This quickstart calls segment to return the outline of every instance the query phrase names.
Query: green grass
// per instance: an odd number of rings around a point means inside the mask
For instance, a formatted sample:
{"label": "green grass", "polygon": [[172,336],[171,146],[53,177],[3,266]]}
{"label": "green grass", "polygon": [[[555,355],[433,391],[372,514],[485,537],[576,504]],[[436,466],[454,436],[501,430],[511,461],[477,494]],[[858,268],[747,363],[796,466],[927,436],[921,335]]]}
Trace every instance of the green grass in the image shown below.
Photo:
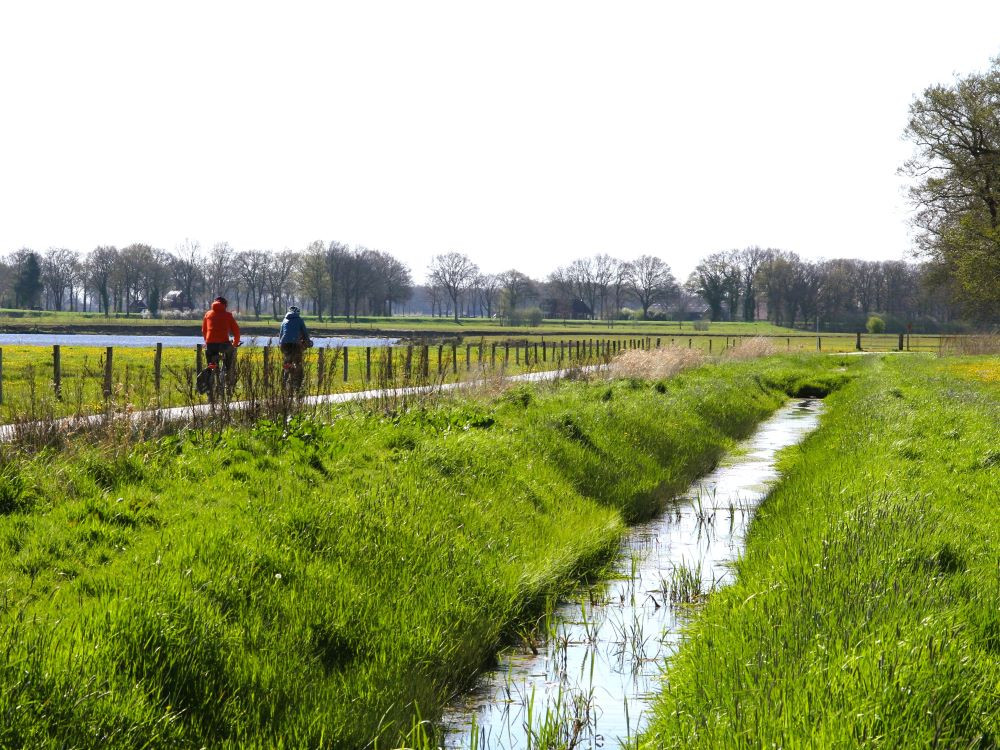
{"label": "green grass", "polygon": [[[338,349],[327,351],[321,380],[317,348],[306,354],[306,381],[310,394],[356,391],[384,385],[404,385],[465,380],[501,372],[510,375],[558,367],[558,350],[563,354],[562,363],[592,364],[601,360],[600,349],[611,341],[624,348],[639,346],[647,337],[546,337],[544,356],[540,337],[512,339],[482,337],[457,344],[430,345],[427,379],[416,374],[405,379],[406,347],[393,347],[393,383],[379,382],[378,361],[385,351],[373,348],[370,378],[365,348],[349,347],[347,379],[343,375],[343,359]],[[61,398],[54,398],[53,348],[49,346],[0,346],[2,357],[0,424],[45,417],[99,413],[109,407],[104,397],[105,347],[73,346],[70,336],[60,348]],[[197,365],[194,348],[163,347],[160,390],[156,391],[153,373],[155,348],[114,347],[112,408],[137,410],[186,405],[205,401],[191,389]],[[724,354],[742,342],[734,335],[701,335],[648,337],[650,346],[690,348],[715,355]],[[257,379],[263,371],[263,350],[249,337],[238,359]],[[816,351],[815,338],[790,336],[771,339],[772,346],[779,352]],[[854,337],[823,336],[822,351],[827,353],[853,351]],[[864,342],[867,349],[888,349],[896,347],[897,338],[893,337],[867,337]],[[913,349],[937,349],[937,343],[924,337],[912,337]],[[275,348],[271,360],[271,383],[279,382],[280,355]],[[420,346],[413,346],[410,373],[418,373]],[[581,342],[581,359],[576,359],[575,343]],[[524,363],[527,344],[529,364]],[[491,352],[496,346],[496,358],[493,362]]]}
{"label": "green grass", "polygon": [[756,516],[735,585],[715,595],[694,622],[666,674],[665,687],[645,742],[647,747],[997,747],[1000,739],[1000,389],[987,375],[998,370],[995,358],[966,361],[888,358],[871,363],[864,375],[830,399],[830,409],[820,430],[782,458],[787,475]]}
{"label": "green grass", "polygon": [[498,395],[428,403],[403,412],[337,411],[330,418],[181,434],[135,443],[126,435],[98,446],[85,441],[37,455],[7,454],[0,475],[0,747],[362,747],[378,737],[380,746],[395,746],[421,718],[434,720],[448,696],[465,685],[503,642],[531,624],[547,599],[609,558],[627,522],[649,516],[804,382],[841,377],[835,357],[798,357],[708,365],[678,376],[662,387],[638,380],[515,387]]}
{"label": "green grass", "polygon": [[[112,360],[113,395],[109,403],[104,397],[105,347],[60,346],[60,395],[55,395],[53,350],[50,346],[2,346],[2,402],[0,406],[0,424],[41,418],[100,413],[109,407],[116,411],[152,409],[205,402],[205,397],[194,394],[192,386],[198,364],[195,348],[163,347],[160,388],[155,387],[154,370],[155,348],[115,347]],[[538,344],[530,343],[526,354],[524,342],[457,345],[435,345],[428,347],[427,376],[421,374],[421,346],[410,349],[410,375],[406,370],[407,347],[380,348],[348,347],[345,377],[343,349],[325,349],[322,371],[318,347],[305,353],[305,379],[308,395],[347,392],[383,387],[397,387],[452,382],[598,363],[604,360],[596,342],[588,349],[581,344],[579,357],[572,342],[549,342],[544,354]],[[250,390],[261,390],[264,370],[264,348],[251,342],[239,348],[240,386],[234,397],[245,398]],[[267,372],[272,392],[280,382],[281,353],[272,345]],[[382,365],[391,350],[391,375]]]}
{"label": "green grass", "polygon": [[[461,318],[457,324],[453,318],[415,315],[400,315],[387,317],[361,316],[357,320],[325,316],[322,322],[314,315],[304,315],[305,319],[319,329],[355,330],[368,333],[373,330],[462,332],[470,329],[513,333],[566,332],[590,332],[597,331],[656,335],[656,331],[693,331],[692,321],[618,321],[546,319],[538,326],[511,326],[498,319],[478,318]],[[47,325],[66,326],[88,326],[107,324],[117,326],[190,328],[200,326],[200,320],[184,320],[144,318],[140,315],[113,314],[108,316],[98,313],[39,311],[0,309],[0,329],[34,328]],[[714,322],[709,324],[709,331],[720,335],[761,334],[780,334],[792,330],[764,321],[751,322]],[[276,325],[277,320],[267,313],[257,319],[244,311],[233,310],[239,320],[247,325]]]}

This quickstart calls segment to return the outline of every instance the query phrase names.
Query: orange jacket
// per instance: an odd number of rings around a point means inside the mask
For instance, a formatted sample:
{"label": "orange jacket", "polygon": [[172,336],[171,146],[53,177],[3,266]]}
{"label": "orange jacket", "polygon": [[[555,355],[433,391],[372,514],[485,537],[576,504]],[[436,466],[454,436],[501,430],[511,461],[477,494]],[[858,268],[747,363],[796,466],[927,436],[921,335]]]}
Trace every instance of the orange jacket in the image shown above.
{"label": "orange jacket", "polygon": [[228,343],[230,334],[233,336],[233,345],[238,345],[240,341],[240,330],[233,315],[229,313],[221,302],[215,301],[212,305],[212,309],[204,315],[202,326],[202,332],[206,343]]}

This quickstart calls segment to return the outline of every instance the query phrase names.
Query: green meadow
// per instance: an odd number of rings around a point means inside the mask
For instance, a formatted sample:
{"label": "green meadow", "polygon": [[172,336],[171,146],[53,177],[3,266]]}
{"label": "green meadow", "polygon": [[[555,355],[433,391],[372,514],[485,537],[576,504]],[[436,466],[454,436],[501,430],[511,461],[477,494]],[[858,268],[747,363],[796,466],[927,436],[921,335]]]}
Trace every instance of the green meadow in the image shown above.
{"label": "green meadow", "polygon": [[873,360],[854,381],[832,396],[821,429],[782,457],[785,476],[755,517],[736,584],[713,595],[691,623],[680,651],[668,667],[654,722],[645,737],[645,747],[776,747],[995,748],[1000,742],[1000,357],[972,359],[888,358]]}
{"label": "green meadow", "polygon": [[660,381],[621,378],[515,386],[397,406],[364,406],[247,427],[218,425],[138,440],[125,428],[35,449],[8,445],[0,462],[0,747],[385,747],[434,741],[434,722],[450,695],[466,687],[499,647],[533,628],[545,604],[582,577],[599,575],[629,523],[651,516],[791,394],[832,390],[863,366],[858,358],[786,356],[706,364]]}

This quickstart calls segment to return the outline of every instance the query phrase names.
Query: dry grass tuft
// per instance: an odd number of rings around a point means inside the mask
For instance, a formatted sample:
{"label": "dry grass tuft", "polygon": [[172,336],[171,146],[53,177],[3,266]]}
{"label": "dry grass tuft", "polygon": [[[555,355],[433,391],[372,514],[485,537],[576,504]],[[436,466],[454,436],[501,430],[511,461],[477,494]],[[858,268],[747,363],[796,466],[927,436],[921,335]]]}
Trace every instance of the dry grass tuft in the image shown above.
{"label": "dry grass tuft", "polygon": [[944,337],[941,341],[940,353],[945,356],[955,356],[1000,354],[1000,334],[984,334],[982,335],[969,335]]}
{"label": "dry grass tuft", "polygon": [[754,359],[773,355],[778,353],[777,349],[769,339],[762,337],[754,337],[740,341],[738,346],[733,347],[726,350],[723,355],[726,359],[737,360],[741,360]]}
{"label": "dry grass tuft", "polygon": [[680,372],[704,364],[707,355],[698,350],[675,347],[669,347],[660,349],[642,350],[628,350],[614,358],[604,371],[611,377],[628,377],[655,380],[670,377]]}

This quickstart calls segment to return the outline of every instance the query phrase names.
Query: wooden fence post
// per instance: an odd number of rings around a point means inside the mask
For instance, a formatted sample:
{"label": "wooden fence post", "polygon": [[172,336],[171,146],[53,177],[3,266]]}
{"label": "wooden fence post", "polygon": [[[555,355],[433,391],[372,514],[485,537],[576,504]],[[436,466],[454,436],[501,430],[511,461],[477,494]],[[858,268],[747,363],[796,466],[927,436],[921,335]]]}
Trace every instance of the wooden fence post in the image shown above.
{"label": "wooden fence post", "polygon": [[429,378],[429,345],[425,344],[422,347],[421,358],[422,376],[425,380]]}
{"label": "wooden fence post", "polygon": [[538,342],[534,343],[534,361],[537,366],[538,360]]}
{"label": "wooden fence post", "polygon": [[443,345],[439,343],[437,350],[437,372],[440,377],[443,371],[442,359]]}
{"label": "wooden fence post", "polygon": [[386,365],[385,372],[387,381],[391,381],[393,377],[393,356],[394,352],[391,346],[385,347],[386,361]]}
{"label": "wooden fence post", "polygon": [[347,383],[349,376],[349,364],[348,359],[349,351],[347,346],[342,347],[343,365],[343,381]]}
{"label": "wooden fence post", "polygon": [[898,338],[898,351],[903,351],[904,347],[904,335],[903,333],[899,333]]}
{"label": "wooden fence post", "polygon": [[509,359],[509,341],[505,341],[504,346],[504,355],[503,364],[505,368],[508,365]]}
{"label": "wooden fence post", "polygon": [[161,390],[161,376],[162,356],[163,346],[161,342],[158,342],[155,347],[154,362],[154,385],[156,393],[159,394]]}
{"label": "wooden fence post", "polygon": [[457,344],[453,342],[451,347],[452,363],[452,370],[453,374],[457,374]]}
{"label": "wooden fence post", "polygon": [[408,345],[406,351],[405,361],[404,368],[404,375],[405,379],[409,380],[412,376],[412,345]]}
{"label": "wooden fence post", "polygon": [[821,351],[821,337],[817,335],[816,346],[817,351]]}
{"label": "wooden fence post", "polygon": [[496,363],[496,353],[497,345],[494,341],[491,346],[491,356],[490,365],[491,369],[495,369]]}
{"label": "wooden fence post", "polygon": [[371,382],[371,346],[365,348],[365,381],[369,383]]}
{"label": "wooden fence post", "polygon": [[515,356],[515,364],[520,364],[520,348],[519,346],[516,342],[514,346]]}
{"label": "wooden fence post", "polygon": [[466,348],[466,368],[465,368],[467,372],[471,370],[471,345],[467,343]]}
{"label": "wooden fence post", "polygon": [[710,337],[708,340],[708,353],[712,353],[713,340]]}
{"label": "wooden fence post", "polygon": [[269,388],[270,382],[271,369],[270,364],[271,346],[265,345],[263,348],[263,373],[262,378],[265,389]]}
{"label": "wooden fence post", "polygon": [[860,331],[856,333],[856,351],[862,351],[862,343],[861,339],[862,335]]}
{"label": "wooden fence post", "polygon": [[[547,343],[543,340],[541,343],[542,361],[547,363]],[[537,360],[537,355],[536,358]]]}
{"label": "wooden fence post", "polygon": [[[111,397],[112,389],[113,347],[106,347],[105,368],[103,390],[103,394],[106,399]],[[200,359],[201,346],[199,345],[198,349],[199,359]]]}
{"label": "wooden fence post", "polygon": [[61,400],[61,349],[60,345],[53,345],[53,381],[54,391],[56,398]]}

